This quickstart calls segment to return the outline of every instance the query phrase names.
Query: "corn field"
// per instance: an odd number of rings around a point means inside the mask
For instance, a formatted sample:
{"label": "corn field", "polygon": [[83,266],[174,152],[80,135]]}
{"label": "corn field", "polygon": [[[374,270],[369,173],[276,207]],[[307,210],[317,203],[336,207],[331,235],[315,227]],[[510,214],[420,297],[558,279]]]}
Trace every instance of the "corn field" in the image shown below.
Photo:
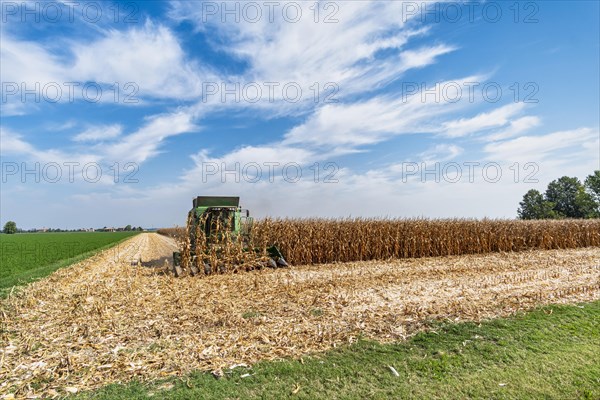
{"label": "corn field", "polygon": [[[544,220],[540,221],[448,219],[440,220],[418,219],[268,219],[254,221],[251,236],[252,247],[261,248],[268,244],[276,245],[292,265],[426,257],[520,251],[536,249],[563,249],[596,246],[600,246],[600,220]],[[185,228],[159,229],[160,234],[171,236],[182,241],[185,237]]]}

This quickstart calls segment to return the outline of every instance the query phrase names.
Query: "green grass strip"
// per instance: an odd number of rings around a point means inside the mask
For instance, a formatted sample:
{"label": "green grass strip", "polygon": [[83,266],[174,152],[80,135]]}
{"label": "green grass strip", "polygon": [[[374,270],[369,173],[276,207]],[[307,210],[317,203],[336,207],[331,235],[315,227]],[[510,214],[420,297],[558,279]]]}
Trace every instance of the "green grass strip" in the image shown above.
{"label": "green grass strip", "polygon": [[[434,323],[431,331],[419,334],[403,343],[383,344],[366,340],[321,354],[303,358],[303,363],[297,360],[262,362],[248,368],[237,368],[218,380],[208,373],[197,372],[184,379],[174,379],[145,383],[135,382],[124,385],[111,385],[94,392],[80,393],[78,399],[146,399],[150,397],[164,399],[282,399],[286,398],[315,399],[600,399],[600,301],[587,304],[564,306],[549,306],[508,318],[476,323]],[[400,375],[394,376],[390,366]]]}

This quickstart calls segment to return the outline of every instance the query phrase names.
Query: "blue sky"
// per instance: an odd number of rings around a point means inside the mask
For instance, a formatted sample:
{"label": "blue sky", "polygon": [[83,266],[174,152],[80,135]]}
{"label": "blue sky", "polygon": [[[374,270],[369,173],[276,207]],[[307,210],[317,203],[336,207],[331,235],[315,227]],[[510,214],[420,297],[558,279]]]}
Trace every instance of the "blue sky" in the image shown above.
{"label": "blue sky", "polygon": [[167,2],[2,2],[0,78],[2,82],[0,151],[2,159],[1,223],[14,219],[20,227],[171,226],[182,223],[195,195],[240,195],[244,206],[258,216],[514,217],[521,197],[530,188],[544,189],[548,182],[565,174],[582,179],[600,166],[600,39],[600,5],[594,1],[428,3],[418,2],[226,2],[179,1]]}

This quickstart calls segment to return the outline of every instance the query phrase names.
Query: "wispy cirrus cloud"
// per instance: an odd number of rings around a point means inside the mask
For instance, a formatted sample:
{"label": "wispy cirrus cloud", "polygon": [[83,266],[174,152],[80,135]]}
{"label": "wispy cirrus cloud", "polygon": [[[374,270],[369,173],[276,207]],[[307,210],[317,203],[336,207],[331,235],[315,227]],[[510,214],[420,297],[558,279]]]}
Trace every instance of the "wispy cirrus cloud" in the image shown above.
{"label": "wispy cirrus cloud", "polygon": [[506,127],[498,131],[493,132],[487,135],[482,138],[483,141],[496,141],[511,138],[518,135],[528,131],[532,129],[541,125],[541,119],[537,116],[524,116],[510,121]]}
{"label": "wispy cirrus cloud", "polygon": [[[283,142],[289,144],[304,144],[318,146],[337,146],[351,148],[378,143],[398,135],[421,133],[438,133],[446,129],[440,121],[443,116],[463,108],[467,105],[466,101],[453,103],[435,101],[422,98],[419,92],[406,97],[395,95],[378,95],[367,100],[350,103],[327,105],[320,108],[302,124],[295,127],[286,133]],[[480,79],[477,77],[468,77],[452,82],[466,82]],[[437,90],[441,90],[444,85],[439,85]]]}
{"label": "wispy cirrus cloud", "polygon": [[27,160],[35,162],[49,163],[50,162],[61,164],[65,162],[77,162],[81,164],[92,162],[99,162],[103,156],[89,152],[78,152],[77,154],[71,153],[62,149],[52,148],[41,148],[30,142],[21,134],[12,129],[0,126],[0,152],[3,157],[17,156],[23,161]]}
{"label": "wispy cirrus cloud", "polygon": [[[92,41],[80,41],[70,38],[55,39],[52,43],[46,44],[19,39],[13,35],[4,35],[0,44],[0,55],[2,59],[2,80],[4,84],[15,83],[18,87],[18,93],[6,96],[6,104],[13,108],[12,115],[19,115],[36,106],[31,96],[23,101],[22,88],[44,94],[44,87],[49,84],[58,84],[63,95],[57,98],[59,102],[81,100],[82,84],[88,82],[111,86],[118,84],[119,96],[116,101],[124,106],[137,104],[148,99],[161,99],[196,100],[201,96],[202,80],[217,80],[217,74],[209,66],[190,59],[183,50],[177,37],[168,27],[148,20],[146,23],[123,30],[110,29],[100,30]],[[101,101],[114,102],[115,94],[104,96]],[[125,102],[121,97],[131,95],[132,101]],[[56,47],[61,48],[61,56],[57,55]]]}
{"label": "wispy cirrus cloud", "polygon": [[488,112],[484,112],[470,118],[462,118],[443,123],[444,131],[444,135],[450,137],[462,137],[470,134],[484,131],[493,128],[503,127],[511,123],[511,118],[522,112],[528,106],[524,103],[511,103],[500,107]]}
{"label": "wispy cirrus cloud", "polygon": [[112,125],[107,125],[97,126],[91,127],[73,137],[73,140],[77,142],[94,142],[103,141],[116,138],[122,134],[123,128],[120,124],[114,124]]}
{"label": "wispy cirrus cloud", "polygon": [[157,115],[147,118],[144,125],[134,132],[115,142],[99,146],[98,150],[104,154],[107,158],[115,160],[127,160],[131,162],[142,163],[158,154],[162,145],[170,137],[199,130],[199,128],[194,122],[194,114],[186,110],[178,110],[173,112]]}
{"label": "wispy cirrus cloud", "polygon": [[149,96],[160,99],[196,99],[202,94],[202,80],[216,79],[217,74],[205,64],[201,64],[188,58],[175,35],[168,27],[148,20],[141,26],[122,31],[112,29],[107,31],[97,40],[91,43],[75,43],[72,47],[74,58],[71,74],[83,80],[91,80],[110,84],[116,82],[134,82],[139,86],[140,96]]}
{"label": "wispy cirrus cloud", "polygon": [[[171,5],[170,17],[177,22],[192,22],[200,32],[216,32],[210,43],[216,49],[247,64],[245,71],[237,76],[230,78],[239,82],[260,82],[297,83],[305,94],[315,91],[315,84],[335,83],[339,88],[336,98],[342,99],[356,94],[375,91],[399,77],[409,69],[424,67],[433,63],[441,56],[456,50],[454,45],[441,43],[410,49],[405,49],[410,40],[428,35],[429,27],[409,23],[401,18],[402,2],[347,2],[340,6],[335,3],[335,22],[330,23],[318,22],[313,18],[314,8],[323,7],[324,3],[294,2],[303,17],[292,23],[285,19],[281,13],[270,14],[266,8],[262,10],[262,18],[255,22],[239,21],[217,17],[207,17],[206,10],[201,4],[178,1],[173,1]],[[282,101],[282,91],[275,91],[276,102],[286,112],[293,112],[302,106],[309,108],[314,96],[305,96],[306,102],[289,105]],[[269,107],[273,113],[273,105],[263,102],[245,105],[249,107]]]}
{"label": "wispy cirrus cloud", "polygon": [[493,142],[485,145],[483,149],[487,154],[489,158],[494,159],[510,161],[542,161],[551,159],[580,164],[584,160],[593,161],[598,155],[598,147],[590,146],[591,143],[597,143],[600,136],[600,131],[596,128],[584,128],[563,131],[559,131],[540,135],[522,136],[508,140]]}
{"label": "wispy cirrus cloud", "polygon": [[418,159],[422,159],[424,163],[441,162],[448,161],[454,159],[460,155],[464,153],[465,149],[457,145],[445,143],[441,143],[427,149],[425,152],[418,154]]}
{"label": "wispy cirrus cloud", "polygon": [[112,163],[119,160],[141,164],[158,154],[163,143],[170,137],[199,130],[198,126],[193,123],[194,115],[186,110],[179,110],[174,112],[156,115],[146,118],[145,124],[134,132],[123,135],[121,125],[95,126],[73,137],[76,143],[99,142],[90,147],[75,146],[70,148],[65,146],[58,148],[40,149],[32,143],[23,135],[4,127],[0,130],[1,150],[3,156],[17,155],[25,159],[37,162],[78,162],[82,164],[89,162]]}

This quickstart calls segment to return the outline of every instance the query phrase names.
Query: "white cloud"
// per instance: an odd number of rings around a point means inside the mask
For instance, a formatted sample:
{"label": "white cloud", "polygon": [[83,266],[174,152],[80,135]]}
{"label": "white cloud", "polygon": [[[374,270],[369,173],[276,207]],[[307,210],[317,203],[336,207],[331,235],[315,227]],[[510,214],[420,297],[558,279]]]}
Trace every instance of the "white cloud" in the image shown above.
{"label": "white cloud", "polygon": [[419,158],[420,158],[425,162],[439,162],[448,161],[454,159],[465,152],[462,147],[452,144],[443,143],[441,144],[437,144],[424,152],[419,154]]}
{"label": "white cloud", "polygon": [[[326,3],[299,2],[288,2],[302,8],[300,20],[293,23],[286,21],[281,12],[286,3],[281,3],[271,22],[268,7],[263,7],[261,19],[253,24],[243,19],[237,23],[231,15],[222,22],[220,8],[225,7],[225,3],[215,4],[219,10],[216,16],[207,15],[202,4],[186,2],[172,2],[171,17],[177,21],[190,21],[200,30],[211,33],[212,38],[218,37],[211,43],[215,48],[248,63],[248,69],[240,76],[231,79],[242,82],[277,82],[283,85],[290,82],[298,83],[305,94],[314,92],[316,82],[323,88],[326,83],[333,82],[340,88],[338,98],[375,90],[395,79],[409,69],[422,67],[432,64],[437,57],[454,50],[454,46],[442,44],[409,50],[403,49],[411,38],[426,35],[429,29],[409,27],[402,18],[403,4],[395,1],[385,2],[355,1],[341,3],[329,2],[336,7],[335,13],[336,23],[314,23],[315,4],[322,11]],[[283,99],[280,91],[275,91],[278,104],[287,113],[310,104],[287,104]],[[247,104],[248,107],[269,107],[273,113],[273,104],[259,102],[255,104]],[[302,98],[308,103],[313,100],[313,95],[306,95]]]}
{"label": "white cloud", "polygon": [[0,43],[0,55],[2,59],[2,82],[26,83],[28,89],[34,88],[36,82],[65,82],[68,75],[65,70],[61,59],[57,56],[53,54],[52,49],[39,43],[19,40],[4,34]]}
{"label": "white cloud", "polygon": [[[329,104],[320,108],[302,124],[295,127],[286,133],[283,143],[290,144],[298,144],[352,148],[381,142],[396,135],[420,133],[436,133],[444,130],[439,120],[443,115],[465,107],[464,101],[453,103],[435,101],[432,96],[423,98],[419,92],[406,97],[395,95],[382,95],[363,101],[347,104]],[[470,77],[452,82],[464,82],[477,80],[477,77]],[[444,83],[438,85],[436,90],[442,90]]]}
{"label": "white cloud", "polygon": [[22,136],[18,134],[7,128],[0,126],[0,138],[1,144],[0,149],[4,155],[9,154],[21,154],[30,153],[34,151],[34,149],[32,145],[22,139]]}
{"label": "white cloud", "polygon": [[36,108],[35,105],[26,108],[26,103],[13,100],[15,99],[8,100],[8,97],[7,100],[3,105],[2,110],[2,115],[6,117],[11,116],[20,116],[25,115],[32,112]]}
{"label": "white cloud", "polygon": [[[47,84],[57,84],[61,91],[60,102],[82,99],[82,86],[69,87],[66,83],[75,82],[92,82],[110,87],[99,100],[121,104],[137,104],[126,100],[143,100],[149,97],[161,99],[197,99],[201,94],[203,80],[217,80],[216,75],[208,68],[188,59],[174,33],[168,27],[148,21],[144,24],[122,31],[111,29],[99,31],[99,38],[87,42],[64,38],[49,44],[33,43],[4,34],[0,46],[0,54],[2,58],[1,78],[3,82],[15,82],[19,88],[17,94],[8,96],[8,103],[15,109],[11,114],[16,115],[25,113],[27,108],[36,107],[32,94],[23,101],[21,85],[29,90],[37,88],[41,101],[57,98],[53,89],[45,93],[43,89]],[[58,58],[56,50],[59,46],[65,55]],[[115,101],[115,89],[118,88],[118,96]]]}
{"label": "white cloud", "polygon": [[508,126],[504,129],[490,134],[481,139],[483,140],[488,141],[496,141],[510,138],[516,136],[529,130],[540,125],[542,120],[536,116],[526,116],[514,120],[509,122]]}
{"label": "white cloud", "polygon": [[432,64],[436,61],[436,57],[447,53],[456,49],[453,47],[442,45],[427,47],[415,50],[410,50],[404,51],[399,55],[405,70],[413,68],[418,68]]}
{"label": "white cloud", "polygon": [[311,161],[311,157],[315,154],[303,148],[284,146],[280,144],[272,144],[274,145],[252,146],[244,146],[238,149],[232,151],[220,157],[211,157],[205,152],[201,152],[194,157],[196,163],[207,162],[225,163],[231,167],[234,163],[244,164],[255,163],[275,162],[280,163],[292,162],[300,164],[304,164]]}
{"label": "white cloud", "polygon": [[76,43],[72,49],[75,56],[71,74],[81,80],[90,80],[110,84],[117,82],[123,85],[129,82],[137,84],[141,95],[162,98],[197,98],[201,93],[201,80],[212,74],[208,69],[202,68],[196,63],[188,60],[173,32],[165,26],[148,21],[141,26],[124,31],[112,30],[107,31],[102,38],[91,43]]}
{"label": "white cloud", "polygon": [[78,142],[93,141],[106,138],[106,133],[114,139],[109,142],[100,142],[91,147],[86,147],[83,153],[80,148],[70,149],[66,148],[58,149],[39,149],[24,139],[23,136],[5,128],[1,129],[2,155],[10,155],[17,154],[23,156],[32,161],[49,162],[57,162],[61,164],[65,162],[77,162],[81,165],[91,162],[113,164],[116,160],[123,164],[130,162],[140,164],[159,153],[159,149],[167,138],[184,133],[195,131],[199,128],[193,123],[193,114],[180,110],[175,112],[158,115],[147,118],[145,124],[133,133],[126,135],[121,135],[122,129],[119,125],[92,128],[76,136]]}
{"label": "white cloud", "polygon": [[174,112],[153,116],[147,119],[145,124],[136,131],[128,135],[122,137],[119,141],[105,145],[101,145],[97,148],[107,159],[118,160],[129,162],[141,163],[145,161],[159,153],[159,148],[167,138],[184,133],[195,131],[199,129],[193,122],[194,117],[193,114],[184,110],[180,110]]}
{"label": "white cloud", "polygon": [[444,123],[445,135],[449,137],[460,137],[492,128],[497,127],[501,127],[509,124],[511,118],[523,111],[526,106],[526,103],[513,103],[497,108],[490,112],[481,113],[474,117],[470,118],[462,118]]}
{"label": "white cloud", "polygon": [[[38,43],[16,40],[3,32],[0,42],[0,79],[2,83],[2,115],[7,116],[18,116],[30,113],[38,108],[40,93],[45,84],[53,82],[70,82],[61,64],[60,58],[52,54],[51,49]],[[31,90],[38,93],[37,98],[31,94]]]}
{"label": "white cloud", "polygon": [[487,154],[489,159],[516,162],[528,162],[551,161],[561,163],[577,163],[581,165],[583,160],[593,160],[598,154],[598,149],[588,145],[597,141],[600,133],[597,129],[585,128],[581,128],[572,130],[555,132],[543,135],[531,136],[524,136],[504,141],[490,143],[484,146],[484,150]]}
{"label": "white cloud", "polygon": [[51,162],[61,164],[68,162],[75,162],[81,165],[91,162],[98,162],[101,158],[100,156],[88,153],[69,153],[59,149],[42,149],[25,140],[22,135],[10,129],[0,126],[0,149],[3,157],[18,155],[21,159],[36,162],[49,163]]}
{"label": "white cloud", "polygon": [[113,125],[109,125],[97,126],[91,127],[73,137],[73,140],[77,142],[91,142],[104,141],[108,139],[113,139],[121,135],[122,131],[122,126],[117,124]]}

